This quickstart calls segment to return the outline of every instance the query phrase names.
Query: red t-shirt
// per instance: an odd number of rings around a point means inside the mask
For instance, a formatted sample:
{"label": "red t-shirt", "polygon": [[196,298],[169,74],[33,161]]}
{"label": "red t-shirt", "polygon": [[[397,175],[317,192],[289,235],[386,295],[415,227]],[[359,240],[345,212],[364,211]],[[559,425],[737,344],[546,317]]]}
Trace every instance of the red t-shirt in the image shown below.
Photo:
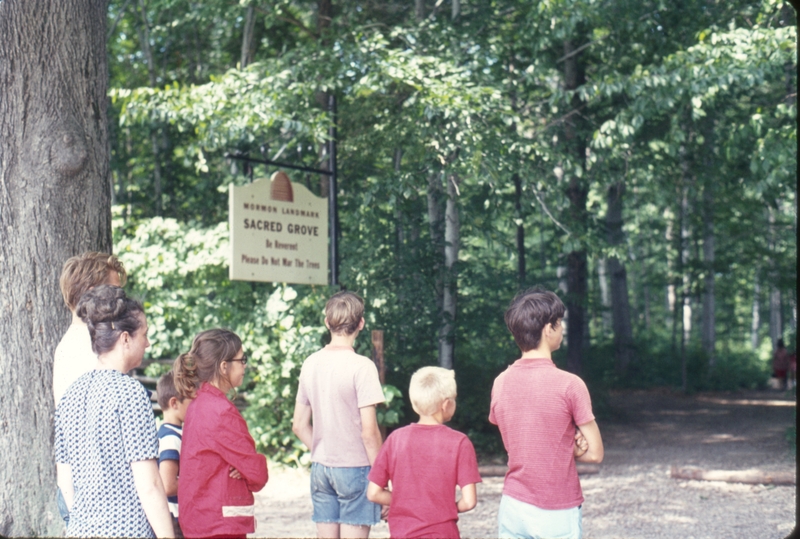
{"label": "red t-shirt", "polygon": [[392,432],[383,445],[369,474],[369,480],[383,488],[392,480],[392,499],[388,516],[388,523],[391,536],[401,538],[459,538],[457,523],[458,515],[455,498],[455,487],[481,482],[474,448],[467,436],[444,425],[426,425],[412,424]]}
{"label": "red t-shirt", "polygon": [[579,506],[584,501],[573,454],[575,427],[594,421],[589,393],[584,382],[576,375],[560,370],[547,357],[518,360],[496,378],[492,389],[490,421],[498,426],[508,455],[508,466],[503,493],[517,500],[548,510],[568,509]]}

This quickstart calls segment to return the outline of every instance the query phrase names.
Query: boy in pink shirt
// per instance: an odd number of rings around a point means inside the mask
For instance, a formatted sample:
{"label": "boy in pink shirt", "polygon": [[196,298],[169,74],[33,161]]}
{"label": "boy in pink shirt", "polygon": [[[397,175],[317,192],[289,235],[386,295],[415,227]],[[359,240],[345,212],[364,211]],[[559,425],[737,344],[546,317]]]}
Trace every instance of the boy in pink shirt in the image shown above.
{"label": "boy in pink shirt", "polygon": [[522,357],[496,378],[492,389],[490,421],[498,426],[508,455],[508,467],[498,515],[498,537],[536,537],[580,539],[582,535],[581,506],[583,499],[575,461],[597,463],[603,461],[604,451],[601,436],[593,415],[588,391],[583,381],[575,375],[558,369],[552,361],[552,352],[559,348],[563,337],[562,320],[566,309],[557,295],[539,287],[518,294],[505,314],[505,321],[522,353]]}
{"label": "boy in pink shirt", "polygon": [[[374,502],[389,507],[388,522],[391,536],[407,538],[459,538],[458,513],[472,510],[477,502],[476,483],[481,482],[474,448],[467,436],[444,425],[454,414],[456,407],[456,385],[453,371],[438,367],[425,367],[415,372],[410,381],[409,395],[414,409],[420,416],[419,422],[396,430],[388,437],[379,454],[369,475],[368,498]],[[461,498],[456,502],[454,495],[456,486],[461,487]],[[391,491],[386,489],[389,479],[392,483]]]}
{"label": "boy in pink shirt", "polygon": [[363,300],[355,293],[344,291],[333,295],[325,306],[325,325],[331,332],[331,343],[323,349],[308,357],[302,366],[296,400],[292,430],[305,445],[311,449],[311,491],[313,507],[312,519],[316,524],[318,537],[334,538],[343,537],[353,538],[368,537],[370,527],[380,521],[381,507],[366,499],[367,476],[381,446],[382,440],[377,421],[375,405],[385,401],[376,367],[370,359],[355,353],[352,345],[363,326]]}

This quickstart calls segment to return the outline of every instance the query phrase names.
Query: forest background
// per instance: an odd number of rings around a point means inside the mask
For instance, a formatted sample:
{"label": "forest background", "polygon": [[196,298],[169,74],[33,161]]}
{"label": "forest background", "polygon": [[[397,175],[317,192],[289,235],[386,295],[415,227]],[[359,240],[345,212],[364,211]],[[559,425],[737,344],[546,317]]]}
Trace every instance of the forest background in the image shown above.
{"label": "forest background", "polygon": [[[197,331],[221,325],[237,331],[251,360],[242,394],[250,404],[244,412],[260,451],[283,463],[306,463],[306,452],[289,427],[302,360],[325,342],[322,307],[334,288],[228,280],[228,187],[270,175],[276,168],[252,170],[225,154],[240,154],[326,169],[329,126],[328,96],[335,95],[339,178],[340,284],[365,297],[367,329],[384,329],[388,395],[396,397],[380,418],[389,427],[414,420],[408,403],[401,399],[413,370],[433,363],[456,369],[460,407],[453,421],[487,455],[503,448],[487,418],[492,379],[519,355],[503,323],[503,311],[517,291],[538,283],[559,293],[568,305],[567,339],[555,362],[585,378],[600,416],[608,388],[670,386],[688,391],[763,386],[769,378],[771,353],[779,337],[794,349],[797,313],[796,112],[797,20],[793,7],[782,1],[539,0],[273,1],[111,0],[108,13],[109,109],[114,247],[130,274],[128,290],[144,299],[151,332],[150,358],[173,358],[187,349]],[[289,173],[322,198],[328,196],[327,176]],[[357,351],[370,355],[368,334],[357,341]]]}

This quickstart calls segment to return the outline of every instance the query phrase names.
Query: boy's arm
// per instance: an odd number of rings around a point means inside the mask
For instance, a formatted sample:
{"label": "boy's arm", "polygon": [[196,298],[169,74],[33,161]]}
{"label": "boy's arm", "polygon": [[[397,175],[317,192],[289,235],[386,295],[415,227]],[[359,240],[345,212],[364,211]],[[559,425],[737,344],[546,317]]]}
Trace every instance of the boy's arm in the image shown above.
{"label": "boy's arm", "polygon": [[382,444],[382,440],[380,430],[377,421],[376,409],[375,405],[370,405],[359,409],[361,417],[362,429],[361,437],[371,466],[373,465],[380,449]]}
{"label": "boy's arm", "polygon": [[178,491],[179,461],[170,459],[160,461],[158,466],[159,474],[164,487],[166,496],[176,496]]}
{"label": "boy's arm", "polygon": [[475,482],[463,486],[461,489],[461,497],[457,504],[457,509],[459,513],[472,510],[477,505],[477,491]]}
{"label": "boy's arm", "polygon": [[375,483],[370,481],[368,485],[366,497],[372,502],[384,506],[390,506],[392,497],[391,491],[381,487]]}
{"label": "boy's arm", "polygon": [[148,521],[157,538],[174,538],[174,532],[171,517],[168,507],[166,498],[155,459],[130,462],[135,486],[139,499]]}
{"label": "boy's arm", "polygon": [[578,428],[588,444],[588,449],[580,456],[575,458],[577,461],[587,463],[601,463],[604,457],[604,449],[599,427],[594,419],[590,422],[582,425],[578,425]]}
{"label": "boy's arm", "polygon": [[60,489],[68,510],[71,512],[74,501],[74,488],[72,478],[71,465],[64,463],[57,463],[57,484]]}
{"label": "boy's arm", "polygon": [[311,422],[312,412],[311,406],[296,402],[294,412],[292,424],[292,430],[297,437],[306,445],[309,450],[312,449],[313,429]]}

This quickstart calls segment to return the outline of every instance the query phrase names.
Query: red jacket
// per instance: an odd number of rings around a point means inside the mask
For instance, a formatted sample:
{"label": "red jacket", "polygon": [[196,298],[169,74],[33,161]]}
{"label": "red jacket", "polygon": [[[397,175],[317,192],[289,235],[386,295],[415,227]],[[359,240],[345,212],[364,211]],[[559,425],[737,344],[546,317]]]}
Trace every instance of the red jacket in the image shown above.
{"label": "red jacket", "polygon": [[[264,487],[268,479],[266,457],[256,452],[254,442],[240,413],[221,391],[205,382],[198,391],[197,396],[188,408],[183,427],[178,494],[181,529],[186,537],[207,537],[217,535],[244,535],[255,531],[254,502],[253,492],[258,492]],[[242,479],[229,478],[230,465],[240,472]]]}

